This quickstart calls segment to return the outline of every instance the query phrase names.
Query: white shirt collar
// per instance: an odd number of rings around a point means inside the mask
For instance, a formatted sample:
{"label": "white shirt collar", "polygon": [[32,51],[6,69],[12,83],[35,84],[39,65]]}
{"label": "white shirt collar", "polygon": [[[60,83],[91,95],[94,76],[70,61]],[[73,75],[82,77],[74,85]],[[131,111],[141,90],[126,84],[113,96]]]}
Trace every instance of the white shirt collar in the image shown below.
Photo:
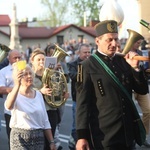
{"label": "white shirt collar", "polygon": [[104,53],[99,50],[98,51],[99,53],[110,58],[111,60],[115,55],[115,54],[111,57]]}

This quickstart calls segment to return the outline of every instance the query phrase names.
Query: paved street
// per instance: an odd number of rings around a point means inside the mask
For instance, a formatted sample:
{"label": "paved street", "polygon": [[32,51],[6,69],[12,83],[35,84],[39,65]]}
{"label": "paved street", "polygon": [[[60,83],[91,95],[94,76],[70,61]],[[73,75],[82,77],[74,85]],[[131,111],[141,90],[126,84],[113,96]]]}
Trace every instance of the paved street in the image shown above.
{"label": "paved street", "polygon": [[[68,147],[68,141],[71,128],[72,119],[71,114],[72,116],[72,110],[71,105],[72,107],[72,101],[70,97],[69,100],[66,102],[64,115],[63,116],[62,123],[60,129],[60,135],[61,145],[63,146],[63,150],[69,150]],[[0,113],[2,118],[1,122],[2,128],[1,126],[0,137],[0,150],[8,150],[7,138],[6,133],[5,127],[5,123],[3,115],[3,103],[1,99],[0,100]],[[150,150],[150,147],[149,149],[144,147],[143,145],[142,147],[136,146],[137,148],[137,150]],[[141,111],[137,104],[136,105],[141,116]],[[69,91],[70,89],[70,83],[69,85]],[[149,136],[149,140],[150,142],[150,138]]]}

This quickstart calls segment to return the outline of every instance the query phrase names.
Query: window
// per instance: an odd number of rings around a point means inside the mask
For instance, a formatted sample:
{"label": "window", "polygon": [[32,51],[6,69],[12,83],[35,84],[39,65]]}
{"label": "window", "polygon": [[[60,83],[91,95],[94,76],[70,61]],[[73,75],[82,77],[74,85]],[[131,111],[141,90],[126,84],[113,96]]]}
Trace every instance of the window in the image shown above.
{"label": "window", "polygon": [[84,35],[78,35],[78,41],[79,43],[83,43],[83,39]]}
{"label": "window", "polygon": [[64,43],[64,36],[59,36],[61,35],[57,36],[57,42],[60,46],[61,45]]}

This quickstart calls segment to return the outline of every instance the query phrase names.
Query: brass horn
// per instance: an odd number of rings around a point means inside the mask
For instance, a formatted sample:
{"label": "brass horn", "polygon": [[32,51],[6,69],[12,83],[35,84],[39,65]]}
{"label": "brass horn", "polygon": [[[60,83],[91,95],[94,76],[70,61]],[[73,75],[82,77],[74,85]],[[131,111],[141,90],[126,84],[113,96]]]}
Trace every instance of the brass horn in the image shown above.
{"label": "brass horn", "polygon": [[132,47],[134,43],[141,39],[144,39],[144,37],[140,34],[133,30],[129,29],[127,29],[127,30],[129,34],[129,36],[124,48],[122,52],[123,55],[125,55],[129,52]]}
{"label": "brass horn", "polygon": [[0,45],[0,62],[1,62],[7,57],[8,53],[10,50],[10,48],[5,45],[1,44]]}
{"label": "brass horn", "polygon": [[[42,79],[43,84],[49,85],[47,86],[52,89],[52,91],[51,96],[45,95],[44,96],[45,100],[49,106],[50,105],[52,107],[57,108],[64,104],[65,103],[67,99],[64,96],[67,91],[68,93],[68,88],[66,78],[63,72],[56,70],[53,69],[55,68],[45,68]],[[52,57],[57,57],[57,63],[64,59],[64,58],[69,55],[65,52],[65,51],[55,44],[55,49],[53,55],[52,53]]]}
{"label": "brass horn", "polygon": [[59,45],[53,44],[55,45],[55,49],[52,55],[52,57],[57,57],[57,63],[64,59],[66,56],[69,56],[63,49],[58,46]]}
{"label": "brass horn", "polygon": [[[132,48],[133,44],[139,40],[141,40],[145,38],[140,34],[133,30],[129,29],[127,29],[128,33],[129,33],[129,37],[124,48],[122,53],[121,53],[123,56],[127,54],[130,50]],[[142,61],[150,61],[150,58],[145,56],[135,56],[131,59]]]}

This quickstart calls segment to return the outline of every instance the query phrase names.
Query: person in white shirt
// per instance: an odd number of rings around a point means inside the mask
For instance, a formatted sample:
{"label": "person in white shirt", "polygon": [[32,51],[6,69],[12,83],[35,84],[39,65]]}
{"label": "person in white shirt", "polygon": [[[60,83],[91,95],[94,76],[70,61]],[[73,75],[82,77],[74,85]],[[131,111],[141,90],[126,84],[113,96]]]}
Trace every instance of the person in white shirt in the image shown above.
{"label": "person in white shirt", "polygon": [[11,92],[9,93],[5,102],[5,108],[12,111],[11,112],[12,116],[11,115],[10,126],[11,130],[10,139],[10,146],[11,150],[25,149],[32,150],[34,149],[39,150],[43,150],[44,146],[44,133],[47,138],[49,142],[49,149],[52,150],[56,150],[54,143],[52,134],[51,130],[51,126],[49,122],[42,94],[38,91],[33,89],[33,86],[34,74],[30,66],[26,65],[25,69],[21,70],[20,71],[15,63],[13,72],[14,86]]}
{"label": "person in white shirt", "polygon": [[[5,101],[8,94],[9,93],[10,93],[14,84],[13,85],[12,72],[13,68],[12,67],[13,64],[21,59],[21,53],[17,50],[11,50],[8,54],[8,58],[9,62],[8,66],[7,66],[0,70],[0,95],[1,93],[3,97],[3,101]],[[9,111],[5,109],[4,110],[4,115],[6,123],[6,131],[8,136],[8,140],[9,142],[10,132],[11,130],[9,126],[10,119],[11,115],[10,111]]]}

